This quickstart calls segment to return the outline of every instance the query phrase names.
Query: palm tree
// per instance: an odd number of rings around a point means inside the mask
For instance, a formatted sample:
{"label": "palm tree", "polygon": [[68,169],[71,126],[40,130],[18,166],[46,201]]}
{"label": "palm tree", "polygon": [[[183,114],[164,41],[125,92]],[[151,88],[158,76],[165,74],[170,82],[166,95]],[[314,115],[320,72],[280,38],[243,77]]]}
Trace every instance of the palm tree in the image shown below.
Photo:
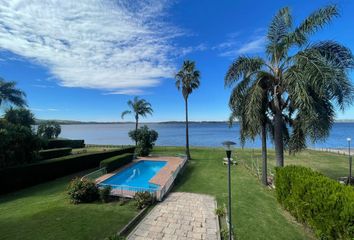
{"label": "palm tree", "polygon": [[[148,113],[149,114],[152,115],[153,109],[151,108],[151,104],[144,99],[139,99],[138,97],[134,97],[133,101],[129,100],[127,103],[130,110],[125,110],[127,111],[122,112],[121,117],[123,119],[125,115],[130,114],[134,114],[136,123],[135,124],[135,132],[136,132],[138,128],[139,116],[146,117]],[[136,140],[136,144],[137,146],[137,142]]]}
{"label": "palm tree", "polygon": [[[342,111],[348,106],[353,98],[353,87],[349,79],[348,70],[354,68],[354,59],[350,50],[344,46],[334,41],[322,41],[310,44],[308,42],[310,36],[329,22],[339,14],[336,5],[329,5],[312,13],[298,26],[293,28],[292,17],[288,8],[283,8],[275,15],[268,29],[266,49],[266,58],[240,56],[235,62],[231,71],[234,71],[234,79],[242,79],[240,88],[247,87],[253,76],[261,74],[268,79],[270,83],[267,88],[269,104],[268,108],[274,125],[274,141],[276,156],[276,166],[284,166],[284,147],[288,147],[291,152],[296,152],[306,147],[306,137],[314,142],[325,139],[328,135],[334,120],[335,114],[334,105],[338,106]],[[286,135],[288,127],[292,127],[291,136]],[[255,93],[249,98],[258,98]],[[261,106],[261,99],[259,99],[257,107]],[[243,76],[245,72],[248,76]]]}
{"label": "palm tree", "polygon": [[191,159],[191,157],[189,147],[189,138],[188,117],[188,99],[189,95],[193,92],[193,90],[198,88],[200,84],[200,73],[199,71],[195,69],[195,62],[193,61],[185,60],[182,67],[179,71],[175,76],[176,82],[175,82],[177,89],[182,91],[182,94],[185,101],[185,105],[186,127],[186,150],[187,160]]}
{"label": "palm tree", "polygon": [[16,88],[16,82],[8,82],[1,78],[0,79],[0,107],[2,103],[7,102],[14,105],[21,107],[26,106],[25,96],[26,96],[24,92]]}
{"label": "palm tree", "polygon": [[[253,141],[257,135],[261,135],[262,145],[262,183],[266,186],[268,185],[267,176],[267,136],[268,132],[272,133],[272,126],[268,111],[268,105],[269,103],[268,98],[269,92],[267,92],[269,83],[270,83],[268,78],[260,73],[250,77],[247,72],[238,72],[240,61],[237,61],[231,65],[225,77],[225,86],[231,87],[234,83],[238,81],[238,77],[242,78],[241,83],[246,83],[247,87],[239,83],[233,90],[229,102],[229,106],[232,112],[230,118],[230,124],[232,124],[234,120],[238,120],[240,124],[240,137],[242,146],[244,146],[246,139],[250,137]],[[244,79],[248,78],[251,77],[251,82]]]}

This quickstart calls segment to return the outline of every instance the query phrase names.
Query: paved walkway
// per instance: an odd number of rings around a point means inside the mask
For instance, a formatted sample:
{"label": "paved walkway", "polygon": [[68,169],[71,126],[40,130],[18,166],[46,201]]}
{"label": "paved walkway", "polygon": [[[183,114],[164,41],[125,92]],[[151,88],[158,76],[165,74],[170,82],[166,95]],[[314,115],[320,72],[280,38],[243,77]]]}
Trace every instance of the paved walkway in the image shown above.
{"label": "paved walkway", "polygon": [[217,218],[215,214],[216,202],[214,198],[210,196],[198,194],[177,192],[175,193],[170,193],[168,197],[162,202],[157,205],[139,224],[132,232],[129,236],[127,240],[149,240],[166,239],[171,240],[198,239],[219,240],[219,228]]}

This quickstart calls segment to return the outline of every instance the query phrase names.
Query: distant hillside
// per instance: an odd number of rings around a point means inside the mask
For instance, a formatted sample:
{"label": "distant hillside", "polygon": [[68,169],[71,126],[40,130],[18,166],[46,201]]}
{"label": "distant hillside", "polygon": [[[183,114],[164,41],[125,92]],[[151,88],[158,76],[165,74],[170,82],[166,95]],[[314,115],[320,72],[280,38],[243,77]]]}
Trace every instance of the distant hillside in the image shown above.
{"label": "distant hillside", "polygon": [[[123,122],[105,122],[89,121],[85,121],[65,120],[50,120],[36,119],[36,123],[35,124],[37,125],[42,122],[47,121],[55,121],[62,125],[84,124],[131,124],[136,123],[131,121]],[[182,121],[164,121],[160,122],[141,122],[144,124],[183,124],[186,122]],[[223,123],[228,124],[228,121],[190,121],[189,123],[193,124],[194,123],[202,123],[200,124],[207,123]],[[337,123],[354,123],[354,119],[343,119],[339,120],[334,121]],[[236,123],[239,121],[235,121]]]}

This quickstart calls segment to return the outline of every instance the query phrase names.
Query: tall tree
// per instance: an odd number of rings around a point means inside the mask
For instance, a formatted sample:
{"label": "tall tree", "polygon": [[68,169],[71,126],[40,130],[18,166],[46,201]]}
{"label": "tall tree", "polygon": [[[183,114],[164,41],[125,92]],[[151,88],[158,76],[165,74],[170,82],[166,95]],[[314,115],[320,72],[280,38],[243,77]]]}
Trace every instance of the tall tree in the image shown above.
{"label": "tall tree", "polygon": [[0,78],[0,106],[4,103],[6,102],[20,107],[26,106],[25,96],[26,96],[24,92],[17,88],[16,87],[16,82],[10,82],[3,80],[5,79]]}
{"label": "tall tree", "polygon": [[[343,110],[350,104],[353,98],[353,87],[349,78],[348,71],[354,67],[354,59],[350,49],[334,41],[322,41],[315,43],[309,43],[309,37],[339,15],[336,5],[330,5],[312,12],[299,26],[294,28],[289,8],[281,8],[273,19],[268,29],[265,59],[257,58],[256,64],[247,57],[234,68],[248,71],[249,78],[245,78],[245,86],[253,75],[264,74],[270,82],[267,88],[269,103],[269,108],[274,127],[274,141],[276,156],[276,166],[284,166],[284,147],[289,147],[289,151],[296,152],[306,147],[306,137],[314,142],[325,139],[328,135],[335,117],[335,105]],[[289,126],[292,130],[290,136],[285,135]]]}
{"label": "tall tree", "polygon": [[176,81],[175,83],[178,90],[181,90],[185,102],[186,132],[186,150],[187,160],[191,159],[191,157],[189,147],[189,133],[188,112],[188,99],[189,95],[193,92],[193,90],[198,88],[200,84],[200,73],[197,69],[196,71],[195,63],[194,61],[186,60],[184,62],[182,67],[175,76]]}
{"label": "tall tree", "polygon": [[[139,99],[138,97],[134,97],[133,101],[131,100],[130,99],[127,103],[130,110],[127,110],[123,112],[122,111],[121,118],[124,119],[125,115],[130,114],[134,114],[135,120],[135,133],[138,130],[139,116],[144,117],[148,116],[146,115],[148,114],[152,115],[153,111],[151,104],[144,99]],[[136,146],[137,145],[137,141],[135,141]]]}
{"label": "tall tree", "polygon": [[30,128],[32,127],[30,126],[35,124],[35,119],[33,113],[30,112],[30,110],[23,108],[16,108],[16,109],[11,107],[5,111],[4,119],[9,122],[13,124],[16,124]]}
{"label": "tall tree", "polygon": [[229,106],[232,112],[230,118],[230,124],[232,124],[234,120],[238,120],[240,124],[240,137],[242,146],[244,145],[247,138],[251,138],[253,140],[257,135],[261,135],[262,149],[262,182],[264,185],[268,185],[267,176],[267,136],[269,132],[272,133],[272,126],[270,118],[269,120],[268,106],[269,102],[268,97],[269,93],[268,91],[270,82],[266,73],[260,72],[258,74],[250,75],[248,74],[251,72],[249,68],[242,69],[242,63],[249,60],[251,69],[252,68],[256,70],[259,62],[257,58],[250,58],[240,57],[231,65],[225,77],[225,86],[231,87],[236,84],[231,94],[229,102]]}

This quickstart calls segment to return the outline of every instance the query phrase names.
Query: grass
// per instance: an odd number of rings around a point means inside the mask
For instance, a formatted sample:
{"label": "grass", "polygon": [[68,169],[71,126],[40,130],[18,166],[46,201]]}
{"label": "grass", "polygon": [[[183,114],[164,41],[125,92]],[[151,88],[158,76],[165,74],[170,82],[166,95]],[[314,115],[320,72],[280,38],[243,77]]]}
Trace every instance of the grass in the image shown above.
{"label": "grass", "polygon": [[117,232],[135,216],[137,212],[136,208],[131,202],[121,206],[118,202],[114,202],[105,204],[97,202],[97,203],[74,205],[70,203],[66,193],[66,189],[68,182],[75,176],[68,176],[53,181],[0,197],[0,239],[19,239],[23,240],[30,239],[44,239],[48,240],[53,239],[103,239]]}
{"label": "grass", "polygon": [[[276,200],[274,191],[268,189],[263,187],[255,176],[241,164],[232,168],[232,206],[233,212],[232,219],[235,227],[236,239],[314,239],[313,233],[299,224],[285,211],[281,207]],[[219,206],[227,203],[227,167],[222,164],[222,158],[225,157],[225,153],[222,149],[202,148],[192,148],[191,152],[193,160],[189,162],[185,172],[180,178],[174,190],[175,191],[191,192],[207,194],[215,196]],[[301,164],[313,168],[333,177],[344,175],[346,171],[344,157],[328,153],[312,151],[305,151],[297,156],[286,156],[285,164]],[[260,158],[260,151],[248,149],[242,150],[236,150],[237,159],[242,159],[247,162],[251,162],[253,153],[253,159]],[[183,148],[171,147],[157,147],[153,153],[163,155],[173,155],[183,152]],[[270,152],[269,163],[272,167],[274,160],[274,153]]]}
{"label": "grass", "polygon": [[[74,205],[69,203],[66,193],[66,187],[72,176],[69,176],[0,197],[0,239],[103,239],[118,231],[131,219],[137,214],[136,208],[131,203],[121,206],[117,203],[110,203],[106,204],[98,203]],[[238,239],[313,239],[311,232],[295,221],[277,202],[273,191],[263,187],[255,176],[241,164],[232,168],[232,179],[233,193],[232,197],[233,221]],[[220,162],[226,153],[220,148],[192,148],[192,154],[193,160],[188,163],[186,170],[175,186],[174,191],[179,191],[201,193],[215,196],[220,207],[227,202],[227,168]],[[347,160],[345,156],[328,153],[311,151],[305,151],[295,156],[286,156],[285,164],[299,164],[311,167],[331,177],[345,176],[347,172]],[[258,160],[260,165],[260,151],[249,149],[236,149],[236,158],[249,164]],[[173,155],[184,152],[182,147],[156,147],[153,153],[161,155]],[[270,151],[269,156],[269,164],[271,169],[274,162],[274,152]],[[100,147],[93,150],[99,151]]]}

